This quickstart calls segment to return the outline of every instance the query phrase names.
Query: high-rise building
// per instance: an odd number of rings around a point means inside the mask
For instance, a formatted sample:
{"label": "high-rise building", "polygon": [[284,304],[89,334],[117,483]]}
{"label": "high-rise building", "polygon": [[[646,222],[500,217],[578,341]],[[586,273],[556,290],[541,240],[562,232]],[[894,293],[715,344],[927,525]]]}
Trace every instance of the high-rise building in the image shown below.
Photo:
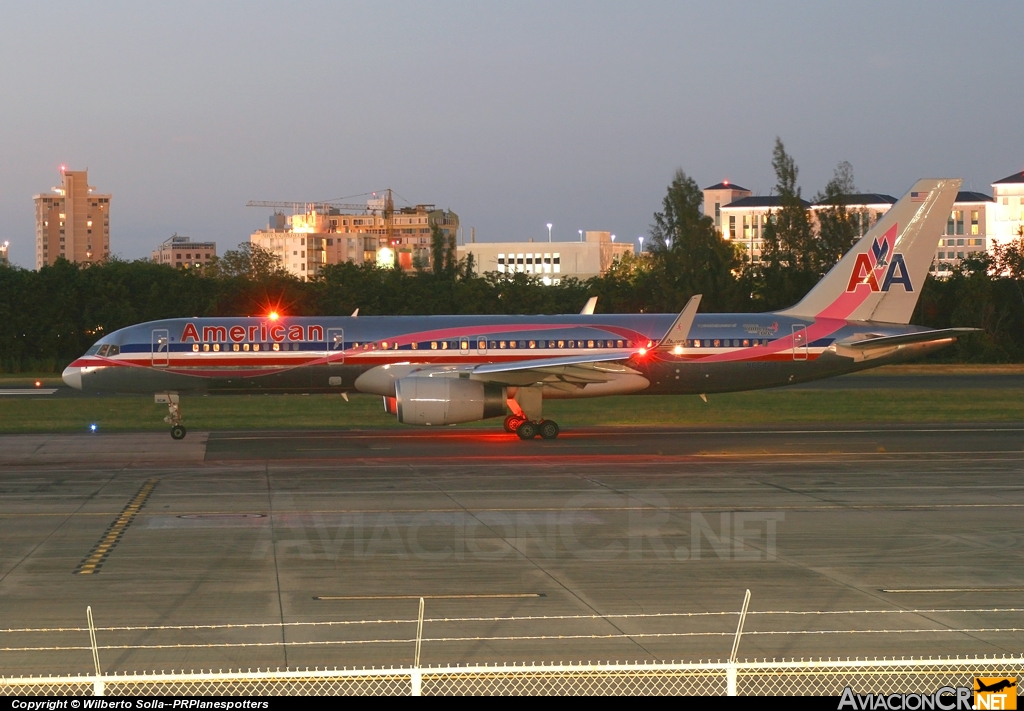
{"label": "high-rise building", "polygon": [[87,171],[70,171],[61,166],[61,185],[54,188],[52,193],[34,195],[36,210],[36,269],[52,264],[60,257],[78,263],[92,263],[104,260],[109,257],[109,213],[111,194],[95,194],[95,188],[88,185]]}
{"label": "high-rise building", "polygon": [[206,266],[217,256],[216,242],[193,242],[189,236],[180,236],[175,233],[161,244],[152,253],[151,257],[153,262],[164,264],[180,268],[190,268]]}

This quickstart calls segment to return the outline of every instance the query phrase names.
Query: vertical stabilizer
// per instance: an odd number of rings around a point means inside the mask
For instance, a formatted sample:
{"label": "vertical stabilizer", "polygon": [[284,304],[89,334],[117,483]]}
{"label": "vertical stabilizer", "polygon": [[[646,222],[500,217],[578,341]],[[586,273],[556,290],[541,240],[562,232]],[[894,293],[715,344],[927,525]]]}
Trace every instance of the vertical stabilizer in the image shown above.
{"label": "vertical stabilizer", "polygon": [[910,320],[946,221],[950,214],[962,181],[958,179],[922,179],[882,217],[798,304],[779,313],[802,318],[829,318],[906,324]]}

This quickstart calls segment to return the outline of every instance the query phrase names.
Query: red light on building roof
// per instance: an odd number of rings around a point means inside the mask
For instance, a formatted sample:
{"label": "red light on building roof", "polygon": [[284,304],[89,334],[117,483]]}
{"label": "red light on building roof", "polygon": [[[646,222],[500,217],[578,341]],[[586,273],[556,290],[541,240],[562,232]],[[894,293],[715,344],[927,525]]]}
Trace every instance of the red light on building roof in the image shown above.
{"label": "red light on building roof", "polygon": [[727,179],[725,180],[723,180],[723,185],[729,185],[729,180]]}

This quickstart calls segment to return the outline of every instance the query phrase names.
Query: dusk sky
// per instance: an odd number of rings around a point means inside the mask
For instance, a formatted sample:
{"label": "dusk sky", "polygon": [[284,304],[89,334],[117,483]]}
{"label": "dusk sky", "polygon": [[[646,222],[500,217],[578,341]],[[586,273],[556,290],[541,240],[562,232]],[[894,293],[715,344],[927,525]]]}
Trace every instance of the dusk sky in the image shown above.
{"label": "dusk sky", "polygon": [[965,188],[991,193],[991,182],[1024,168],[1024,4],[1017,2],[701,2],[433,2],[344,2],[4,3],[0,13],[0,242],[10,239],[12,262],[34,268],[34,195],[59,184],[59,165],[89,170],[90,183],[111,194],[111,251],[126,259],[142,258],[173,233],[217,241],[220,252],[234,247],[266,223],[270,210],[244,207],[247,200],[327,200],[390,187],[410,203],[432,203],[458,212],[468,241],[471,226],[481,241],[547,239],[547,221],[556,240],[578,239],[577,230],[609,230],[629,240],[646,233],[676,167],[705,187],[726,177],[762,195],[772,189],[771,150],[778,135],[796,160],[805,198],[821,189],[841,160],[852,162],[858,189],[902,195],[920,177],[963,177]]}

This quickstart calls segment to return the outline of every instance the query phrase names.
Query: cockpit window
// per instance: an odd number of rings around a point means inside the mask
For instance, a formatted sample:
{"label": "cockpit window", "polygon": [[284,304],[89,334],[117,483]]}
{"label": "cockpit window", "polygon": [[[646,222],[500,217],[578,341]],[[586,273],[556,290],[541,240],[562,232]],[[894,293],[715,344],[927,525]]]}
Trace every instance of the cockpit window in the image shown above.
{"label": "cockpit window", "polygon": [[101,346],[97,354],[98,355],[102,357],[106,356],[110,347],[109,345],[105,345]]}
{"label": "cockpit window", "polygon": [[118,355],[120,351],[119,345],[113,344],[109,346],[107,353],[107,357]]}
{"label": "cockpit window", "polygon": [[96,355],[102,346],[95,345],[89,348],[85,354],[87,356]]}

